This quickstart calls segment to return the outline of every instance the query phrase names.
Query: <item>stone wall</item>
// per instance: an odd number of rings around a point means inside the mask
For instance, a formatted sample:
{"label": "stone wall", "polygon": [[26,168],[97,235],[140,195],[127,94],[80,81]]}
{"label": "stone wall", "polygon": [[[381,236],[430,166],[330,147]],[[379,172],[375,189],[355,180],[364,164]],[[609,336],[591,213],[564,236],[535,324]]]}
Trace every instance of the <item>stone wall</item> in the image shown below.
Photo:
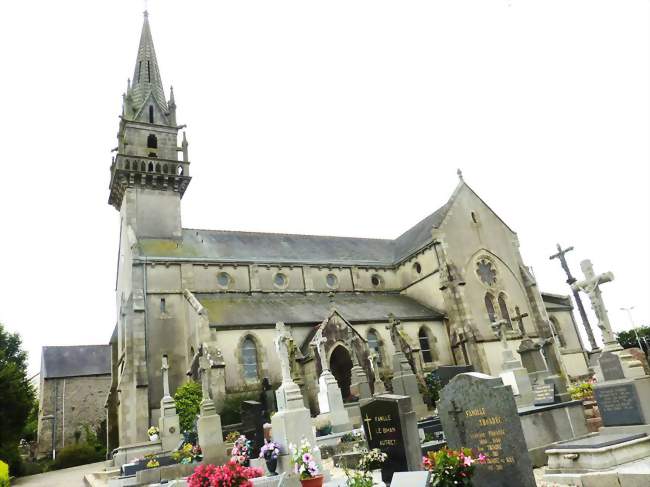
{"label": "stone wall", "polygon": [[[72,377],[43,380],[41,384],[39,407],[37,456],[42,457],[51,455],[53,438],[52,429],[56,427],[55,442],[56,450],[85,440],[84,426],[88,426],[95,432],[106,418],[106,411],[104,407],[110,387],[111,377],[107,375],[101,376]],[[105,442],[105,437],[99,439]]]}

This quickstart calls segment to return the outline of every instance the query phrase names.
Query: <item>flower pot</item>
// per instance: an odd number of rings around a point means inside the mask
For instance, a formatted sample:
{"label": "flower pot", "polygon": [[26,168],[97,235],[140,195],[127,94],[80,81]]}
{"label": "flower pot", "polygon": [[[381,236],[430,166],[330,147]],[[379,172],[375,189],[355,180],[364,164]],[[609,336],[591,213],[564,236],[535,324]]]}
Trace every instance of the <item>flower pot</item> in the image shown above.
{"label": "flower pot", "polygon": [[380,486],[382,487],[386,485],[383,481],[382,476],[382,470],[380,469],[375,469],[371,471],[371,474],[373,482],[373,487],[376,486]]}
{"label": "flower pot", "polygon": [[149,437],[150,441],[154,442],[159,440],[159,435],[157,434],[153,434],[155,435],[149,435]]}
{"label": "flower pot", "polygon": [[302,487],[322,487],[324,479],[325,478],[321,475],[317,475],[319,476],[312,477],[308,479],[302,479],[300,480]]}
{"label": "flower pot", "polygon": [[277,458],[273,459],[266,459],[266,466],[270,476],[272,476],[277,475],[277,472],[276,472],[278,460]]}

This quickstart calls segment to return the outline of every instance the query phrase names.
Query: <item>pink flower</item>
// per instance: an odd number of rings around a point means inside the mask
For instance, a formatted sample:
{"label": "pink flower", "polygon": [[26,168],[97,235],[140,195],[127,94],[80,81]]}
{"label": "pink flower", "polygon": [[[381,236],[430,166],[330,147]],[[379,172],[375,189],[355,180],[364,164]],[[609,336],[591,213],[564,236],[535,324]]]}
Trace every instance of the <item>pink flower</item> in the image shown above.
{"label": "pink flower", "polygon": [[487,457],[482,453],[480,453],[478,457],[478,461],[481,463],[484,463],[486,461]]}
{"label": "pink flower", "polygon": [[463,463],[464,465],[469,467],[470,466],[474,463],[474,459],[471,459],[473,458],[469,456],[465,456],[463,459]]}

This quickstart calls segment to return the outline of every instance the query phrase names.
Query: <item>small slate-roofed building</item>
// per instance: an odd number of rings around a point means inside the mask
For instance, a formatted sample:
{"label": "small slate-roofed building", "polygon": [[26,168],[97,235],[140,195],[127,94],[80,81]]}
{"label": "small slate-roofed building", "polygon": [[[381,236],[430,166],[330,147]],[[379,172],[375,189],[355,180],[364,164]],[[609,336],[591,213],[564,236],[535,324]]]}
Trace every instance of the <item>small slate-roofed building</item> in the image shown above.
{"label": "small slate-roofed building", "polygon": [[39,402],[37,452],[39,458],[51,456],[53,449],[57,450],[85,439],[86,427],[98,434],[101,441],[106,434],[106,413],[105,404],[111,384],[111,345],[86,345],[84,346],[46,346],[42,348]]}

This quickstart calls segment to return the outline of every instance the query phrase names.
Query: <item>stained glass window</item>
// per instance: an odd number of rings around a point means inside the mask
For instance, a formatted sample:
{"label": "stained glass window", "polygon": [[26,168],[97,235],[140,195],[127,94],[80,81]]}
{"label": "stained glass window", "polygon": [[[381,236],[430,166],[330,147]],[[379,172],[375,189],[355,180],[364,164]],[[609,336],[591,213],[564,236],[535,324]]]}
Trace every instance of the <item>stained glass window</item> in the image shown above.
{"label": "stained glass window", "polygon": [[504,294],[500,294],[498,299],[498,303],[501,315],[501,318],[507,321],[507,325],[508,329],[512,329],[513,328],[511,320],[509,314],[508,308],[506,303]]}
{"label": "stained glass window", "polygon": [[496,316],[494,304],[494,299],[491,293],[486,293],[485,298],[485,305],[488,313],[489,321],[491,322],[495,322],[496,320]]}
{"label": "stained glass window", "polygon": [[242,352],[243,366],[244,378],[247,380],[253,380],[258,379],[258,365],[256,345],[251,338],[246,338],[242,345]]}
{"label": "stained glass window", "polygon": [[486,284],[490,286],[494,285],[496,282],[496,271],[493,264],[489,261],[485,259],[481,259],[477,265],[477,273],[481,281]]}

